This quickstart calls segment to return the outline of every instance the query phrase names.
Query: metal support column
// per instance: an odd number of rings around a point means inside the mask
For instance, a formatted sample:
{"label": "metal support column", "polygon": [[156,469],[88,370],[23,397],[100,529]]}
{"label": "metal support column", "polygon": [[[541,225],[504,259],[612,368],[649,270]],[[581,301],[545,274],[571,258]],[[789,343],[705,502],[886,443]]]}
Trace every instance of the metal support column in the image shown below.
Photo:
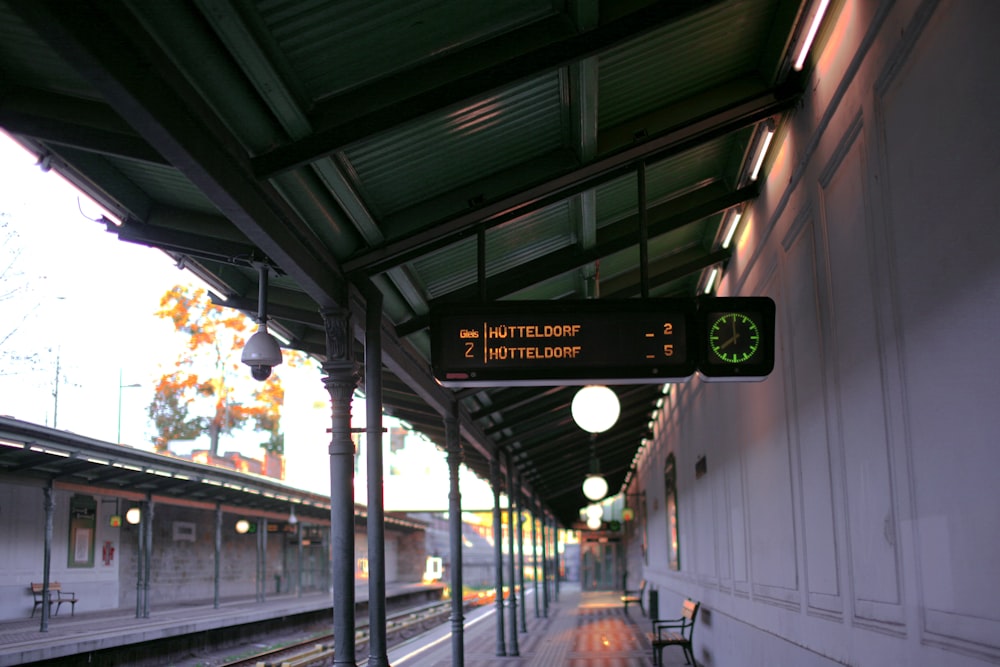
{"label": "metal support column", "polygon": [[302,586],[303,549],[303,522],[300,520],[296,526],[296,534],[297,546],[296,586],[297,596],[301,597],[303,593]]}
{"label": "metal support column", "polygon": [[370,289],[366,294],[365,357],[366,436],[367,451],[368,505],[367,525],[369,568],[369,667],[389,667],[387,654],[385,544],[384,519],[383,458],[382,395],[382,343],[381,334],[382,312],[382,295],[377,289]]}
{"label": "metal support column", "polygon": [[521,599],[520,597],[519,617],[520,621],[519,632],[527,632],[526,621],[526,601],[525,603],[526,590],[524,580],[524,550],[523,527],[523,504],[524,498],[520,491],[520,476],[518,473],[518,482],[515,488],[515,492],[518,499],[516,519],[518,552],[518,580]]}
{"label": "metal support column", "polygon": [[145,565],[144,553],[145,549],[144,538],[144,525],[146,521],[146,508],[144,503],[140,503],[140,522],[136,525],[137,533],[137,556],[136,560],[137,566],[136,601],[136,607],[135,618],[142,618],[143,612],[143,576]]}
{"label": "metal support column", "polygon": [[255,545],[255,602],[262,602],[263,598],[262,590],[263,584],[264,574],[262,566],[262,527],[258,518],[255,518],[255,523],[259,525],[254,533]]}
{"label": "metal support column", "polygon": [[151,583],[151,558],[153,534],[153,527],[155,504],[151,495],[148,495],[145,504],[145,511],[140,522],[140,526],[145,528],[144,566],[145,574],[143,581],[143,599],[142,618],[150,618],[150,598],[149,594]]}
{"label": "metal support column", "polygon": [[222,534],[223,514],[221,502],[216,504],[215,519],[214,554],[214,583],[213,606],[217,610],[220,606],[220,585],[221,563]]}
{"label": "metal support column", "polygon": [[259,525],[258,532],[260,543],[261,556],[260,561],[261,575],[260,602],[266,601],[267,577],[267,550],[268,528],[268,519],[262,518]]}
{"label": "metal support column", "polygon": [[496,655],[501,657],[506,655],[503,610],[502,526],[502,521],[499,497],[500,491],[500,468],[497,454],[491,462],[491,483],[494,501],[493,512],[494,553],[495,557],[495,584],[496,594],[495,598],[496,614]]}
{"label": "metal support column", "polygon": [[43,490],[43,503],[45,516],[44,531],[43,562],[42,584],[43,588],[43,601],[40,632],[48,632],[50,613],[50,593],[49,589],[53,532],[54,500],[51,480]]}
{"label": "metal support column", "polygon": [[549,549],[548,530],[546,517],[543,512],[540,522],[542,549],[542,569],[543,591],[543,616],[548,619],[549,603]]}
{"label": "metal support column", "polygon": [[553,552],[554,566],[553,570],[554,582],[554,597],[555,603],[559,601],[561,571],[559,549],[559,532],[554,517],[551,518],[552,526]]}
{"label": "metal support column", "polygon": [[452,404],[451,413],[445,417],[447,457],[450,481],[449,504],[450,558],[450,582],[452,601],[451,615],[452,667],[464,667],[464,636],[462,547],[463,543],[461,497],[459,479],[459,470],[462,459],[462,451],[458,417],[458,402]]}
{"label": "metal support column", "polygon": [[330,481],[331,517],[330,535],[332,562],[333,612],[335,665],[356,665],[355,649],[354,526],[354,444],[351,438],[351,406],[357,380],[352,351],[353,347],[349,310],[342,308],[331,308],[322,310],[325,330],[327,356],[322,368],[325,373],[324,383],[331,399]]}
{"label": "metal support column", "polygon": [[535,618],[541,618],[538,584],[539,567],[538,566],[538,538],[536,529],[538,505],[533,503],[531,514],[531,528],[533,587],[534,595]]}
{"label": "metal support column", "polygon": [[506,460],[507,466],[508,525],[508,541],[509,563],[508,567],[510,595],[509,600],[509,621],[510,627],[508,656],[519,656],[519,651],[517,625],[517,580],[515,574],[516,559],[515,548],[515,505],[517,501],[516,483],[511,454],[507,452]]}

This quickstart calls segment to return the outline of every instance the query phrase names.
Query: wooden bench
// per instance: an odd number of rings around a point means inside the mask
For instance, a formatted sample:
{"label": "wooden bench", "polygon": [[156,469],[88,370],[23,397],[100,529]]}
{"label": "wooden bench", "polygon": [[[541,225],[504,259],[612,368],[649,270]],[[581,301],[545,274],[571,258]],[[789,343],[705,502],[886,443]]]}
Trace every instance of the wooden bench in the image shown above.
{"label": "wooden bench", "polygon": [[[50,582],[48,590],[50,613],[54,604],[55,606],[55,611],[53,615],[57,615],[62,604],[67,603],[71,604],[71,616],[75,616],[75,605],[78,599],[73,592],[62,590],[60,582]],[[44,604],[45,597],[42,583],[36,583],[32,582],[30,587],[34,597],[34,605],[31,616],[33,617],[36,610]]]}
{"label": "wooden bench", "polygon": [[631,604],[638,604],[644,617],[645,615],[645,610],[643,604],[643,596],[647,583],[645,579],[640,582],[640,587],[636,590],[625,590],[620,599],[624,606],[625,615],[628,615],[628,606]]}
{"label": "wooden bench", "polygon": [[[675,645],[680,646],[684,651],[686,663],[697,667],[693,651],[693,632],[700,603],[688,599],[683,603],[682,614],[681,618],[660,620],[655,618],[652,622],[653,632],[648,634],[653,652],[653,665],[662,665],[662,652],[665,647]],[[651,603],[651,615],[653,612],[653,606]]]}

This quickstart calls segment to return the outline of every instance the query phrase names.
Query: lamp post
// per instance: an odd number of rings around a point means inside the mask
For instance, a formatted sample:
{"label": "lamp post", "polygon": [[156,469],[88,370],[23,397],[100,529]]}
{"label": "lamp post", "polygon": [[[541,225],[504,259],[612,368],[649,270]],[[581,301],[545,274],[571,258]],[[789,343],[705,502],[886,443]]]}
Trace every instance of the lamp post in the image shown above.
{"label": "lamp post", "polygon": [[122,390],[125,388],[138,388],[142,386],[137,383],[126,385],[122,384],[122,370],[120,367],[119,374],[118,410],[117,431],[116,443],[121,445],[121,428],[122,406]]}

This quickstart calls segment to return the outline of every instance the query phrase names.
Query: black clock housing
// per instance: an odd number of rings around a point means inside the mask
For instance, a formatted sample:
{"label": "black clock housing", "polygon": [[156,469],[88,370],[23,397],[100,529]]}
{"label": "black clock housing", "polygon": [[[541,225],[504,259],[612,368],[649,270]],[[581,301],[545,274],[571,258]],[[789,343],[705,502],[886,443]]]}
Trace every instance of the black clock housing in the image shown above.
{"label": "black clock housing", "polygon": [[[775,302],[768,297],[707,297],[699,300],[698,307],[699,331],[701,335],[698,345],[699,358],[698,371],[706,381],[745,381],[762,380],[770,374],[774,366],[775,330]],[[731,353],[738,345],[740,350],[738,356]],[[752,334],[755,338],[752,345],[748,339]],[[728,335],[732,325],[732,336]]]}

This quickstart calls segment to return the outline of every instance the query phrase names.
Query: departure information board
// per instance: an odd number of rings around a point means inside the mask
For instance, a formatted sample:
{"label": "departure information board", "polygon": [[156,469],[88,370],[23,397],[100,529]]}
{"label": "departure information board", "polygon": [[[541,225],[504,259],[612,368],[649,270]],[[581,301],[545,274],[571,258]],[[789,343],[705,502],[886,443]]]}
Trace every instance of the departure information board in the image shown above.
{"label": "departure information board", "polygon": [[539,301],[496,302],[485,306],[465,306],[439,309],[431,312],[432,360],[436,379],[445,386],[469,386],[563,384],[585,384],[589,382],[655,383],[692,376],[695,370],[695,301],[683,299],[648,299],[640,300]]}
{"label": "departure information board", "polygon": [[701,297],[686,299],[656,299],[496,302],[485,305],[450,305],[433,309],[430,315],[432,365],[435,379],[446,387],[575,384],[632,384],[687,380],[698,370],[707,381],[753,381],[765,378],[773,369],[775,303],[767,297]]}

